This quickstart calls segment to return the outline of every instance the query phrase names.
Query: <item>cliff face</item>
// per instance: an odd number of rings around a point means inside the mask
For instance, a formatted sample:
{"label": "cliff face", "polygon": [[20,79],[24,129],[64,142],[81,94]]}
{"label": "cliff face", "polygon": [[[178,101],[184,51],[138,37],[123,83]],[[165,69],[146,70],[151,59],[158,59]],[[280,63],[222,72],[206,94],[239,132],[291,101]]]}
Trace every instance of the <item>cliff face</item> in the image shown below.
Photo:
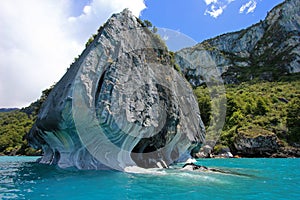
{"label": "cliff face", "polygon": [[[238,130],[238,134],[234,140],[234,145],[237,152],[240,155],[251,157],[260,157],[269,156],[278,151],[280,147],[280,143],[279,145],[278,139],[275,134],[269,131],[265,130],[254,130],[255,135],[250,135],[246,132],[242,130]],[[259,134],[256,133],[261,132],[263,131],[263,133]]]}
{"label": "cliff face", "polygon": [[34,147],[40,147],[45,151],[40,163],[56,164],[61,167],[76,167],[80,169],[97,169],[110,168],[125,171],[127,167],[136,166],[145,168],[154,167],[166,167],[183,156],[202,143],[204,139],[204,126],[201,120],[197,102],[187,81],[172,68],[171,58],[164,44],[137,19],[127,9],[121,13],[113,15],[104,26],[99,29],[99,33],[78,59],[70,68],[60,81],[54,87],[40,110],[36,123],[27,136],[29,143]]}
{"label": "cliff face", "polygon": [[[177,52],[176,60],[185,76],[193,86],[197,86],[205,82],[204,77],[203,69],[210,68],[217,68],[220,74],[215,76],[219,77],[221,75],[226,83],[237,83],[244,80],[250,80],[256,78],[267,80],[277,79],[281,74],[295,73],[300,72],[300,1],[296,0],[286,0],[286,1],[272,9],[264,20],[246,29],[236,32],[225,34],[212,39],[207,40],[193,47],[184,49]],[[211,59],[209,65],[204,60]],[[195,57],[199,60],[195,64]]]}

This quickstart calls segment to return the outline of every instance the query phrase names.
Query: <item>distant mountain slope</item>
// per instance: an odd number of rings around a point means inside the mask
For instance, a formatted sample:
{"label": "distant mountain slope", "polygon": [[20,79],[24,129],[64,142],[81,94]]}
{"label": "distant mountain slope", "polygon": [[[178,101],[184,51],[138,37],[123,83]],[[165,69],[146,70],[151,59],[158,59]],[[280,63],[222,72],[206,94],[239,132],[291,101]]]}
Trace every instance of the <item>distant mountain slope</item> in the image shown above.
{"label": "distant mountain slope", "polygon": [[[202,42],[191,48],[186,48],[176,52],[176,60],[180,67],[183,73],[193,86],[197,86],[204,82],[202,68],[207,68],[207,55],[209,55],[211,62],[209,65],[214,64],[221,73],[225,83],[237,83],[246,80],[251,80],[255,78],[266,80],[276,80],[283,74],[296,73],[300,72],[300,0],[287,0],[272,9],[264,20],[246,29],[236,32],[224,34]],[[196,63],[195,58],[199,60]]]}
{"label": "distant mountain slope", "polygon": [[10,112],[16,110],[18,110],[18,108],[0,108],[0,113],[3,112]]}

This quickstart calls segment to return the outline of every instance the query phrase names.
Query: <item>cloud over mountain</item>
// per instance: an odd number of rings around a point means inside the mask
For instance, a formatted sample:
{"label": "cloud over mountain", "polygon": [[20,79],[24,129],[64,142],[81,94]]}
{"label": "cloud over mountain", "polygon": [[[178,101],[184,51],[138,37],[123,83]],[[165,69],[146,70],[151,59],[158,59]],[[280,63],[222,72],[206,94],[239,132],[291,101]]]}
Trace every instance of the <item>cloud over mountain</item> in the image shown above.
{"label": "cloud over mountain", "polygon": [[[209,7],[205,10],[205,15],[209,15],[214,18],[218,18],[231,3],[235,1],[236,0],[204,0],[205,4]],[[254,12],[254,11],[256,8],[257,4],[257,0],[249,0],[245,1],[240,1],[238,2],[243,4],[240,6],[239,13],[246,13],[246,14]]]}
{"label": "cloud over mountain", "polygon": [[257,2],[255,0],[251,0],[245,4],[243,4],[240,8],[239,13],[244,13],[246,10],[246,14],[253,12],[254,12],[255,9],[257,5]]}

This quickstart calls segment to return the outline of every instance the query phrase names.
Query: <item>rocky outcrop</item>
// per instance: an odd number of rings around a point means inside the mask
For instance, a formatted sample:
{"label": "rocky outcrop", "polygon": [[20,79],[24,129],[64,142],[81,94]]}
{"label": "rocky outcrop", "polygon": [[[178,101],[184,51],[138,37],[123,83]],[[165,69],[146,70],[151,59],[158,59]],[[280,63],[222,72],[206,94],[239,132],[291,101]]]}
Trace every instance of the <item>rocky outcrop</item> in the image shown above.
{"label": "rocky outcrop", "polygon": [[99,31],[93,42],[89,44],[78,60],[74,63],[63,77],[54,87],[41,108],[35,125],[27,136],[30,145],[37,148],[42,147],[44,154],[39,163],[56,164],[61,167],[75,167],[81,169],[97,169],[110,168],[124,171],[128,167],[165,167],[181,158],[198,146],[203,142],[205,134],[198,107],[191,88],[186,80],[173,69],[170,55],[164,44],[135,17],[127,9],[121,13],[113,15]]}
{"label": "rocky outcrop", "polygon": [[[284,158],[299,158],[300,156],[300,148],[288,146],[284,146],[284,144],[279,140],[275,134],[270,132],[267,134],[261,134],[254,136],[250,136],[241,131],[240,130],[237,136],[234,141],[234,150],[237,156],[240,157],[261,157]],[[217,156],[211,156],[214,157],[219,157]],[[223,157],[227,157],[225,156],[220,156]]]}
{"label": "rocky outcrop", "polygon": [[[280,147],[277,136],[273,133],[265,130],[257,130],[257,129],[252,132],[256,132],[254,136],[253,133],[249,134],[249,130],[246,131],[242,130],[238,130],[238,132],[237,136],[234,141],[234,146],[236,150],[238,155],[240,155],[248,157],[268,157],[275,153],[279,150]],[[258,131],[262,133],[257,133]]]}
{"label": "rocky outcrop", "polygon": [[215,141],[208,141],[206,140],[204,145],[200,148],[199,152],[195,154],[195,157],[198,158],[232,158],[233,156],[229,147],[227,146],[222,145],[218,144],[216,145],[217,142]]}
{"label": "rocky outcrop", "polygon": [[280,147],[278,151],[272,154],[271,157],[276,158],[299,158],[300,156],[300,148],[292,147]]}
{"label": "rocky outcrop", "polygon": [[[296,0],[286,0],[270,11],[264,20],[246,29],[231,33],[224,34],[205,41],[193,47],[180,50],[176,54],[176,60],[185,76],[194,87],[208,81],[206,77],[208,72],[213,72],[216,77],[223,78],[225,83],[237,83],[246,80],[251,80],[255,78],[266,80],[272,80],[277,79],[284,74],[300,72],[300,1]],[[217,69],[218,73],[213,71]]]}
{"label": "rocky outcrop", "polygon": [[198,158],[210,158],[212,153],[213,148],[210,146],[206,144],[207,145],[202,146],[199,151],[199,152],[195,154],[195,157]]}

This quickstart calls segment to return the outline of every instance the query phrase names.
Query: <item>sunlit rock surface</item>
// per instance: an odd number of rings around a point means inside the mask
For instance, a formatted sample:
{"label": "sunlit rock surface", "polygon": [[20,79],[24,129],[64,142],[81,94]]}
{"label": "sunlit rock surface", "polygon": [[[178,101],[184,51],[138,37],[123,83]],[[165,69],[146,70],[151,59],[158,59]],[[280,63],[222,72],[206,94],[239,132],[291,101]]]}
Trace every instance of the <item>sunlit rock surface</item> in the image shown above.
{"label": "sunlit rock surface", "polygon": [[104,26],[100,28],[96,37],[53,89],[44,103],[39,113],[36,123],[27,137],[30,144],[34,147],[42,147],[44,154],[39,163],[56,164],[61,167],[75,167],[81,169],[101,169],[110,168],[124,171],[128,167],[140,167],[144,168],[159,167],[166,167],[187,154],[194,148],[198,148],[204,140],[204,126],[201,120],[198,106],[188,82],[173,69],[170,55],[163,43],[136,18],[127,9],[121,13],[113,15]]}

